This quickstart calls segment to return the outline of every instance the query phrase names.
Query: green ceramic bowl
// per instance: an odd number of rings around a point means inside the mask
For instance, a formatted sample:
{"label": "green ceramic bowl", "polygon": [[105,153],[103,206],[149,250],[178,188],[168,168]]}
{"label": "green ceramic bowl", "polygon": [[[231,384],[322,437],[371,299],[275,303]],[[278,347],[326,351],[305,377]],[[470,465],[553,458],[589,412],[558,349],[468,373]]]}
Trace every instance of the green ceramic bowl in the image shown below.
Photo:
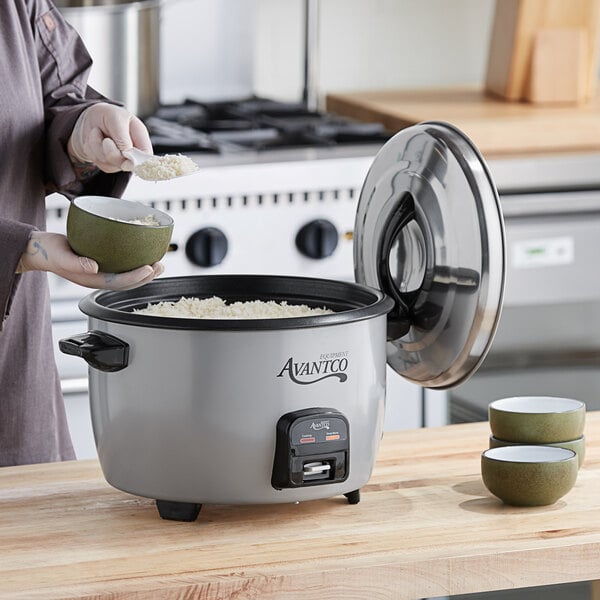
{"label": "green ceramic bowl", "polygon": [[[578,466],[581,467],[585,457],[585,437],[582,436],[574,440],[549,444],[543,444],[545,445],[565,448],[575,451],[578,457]],[[523,445],[516,442],[512,442],[499,439],[491,435],[489,439],[489,447],[492,448],[507,446]]]}
{"label": "green ceramic bowl", "polygon": [[499,439],[516,442],[523,444],[545,444],[573,440],[582,436],[585,422],[585,404],[574,399],[544,396],[523,396],[499,399],[490,403],[488,409],[490,427],[493,435]]}
{"label": "green ceramic bowl", "polygon": [[483,481],[488,490],[506,504],[517,506],[538,506],[551,505],[570,491],[576,481],[578,469],[578,460],[575,452],[568,449],[542,445],[535,446],[525,445],[515,445],[488,449],[483,452],[481,458],[481,469]]}
{"label": "green ceramic bowl", "polygon": [[73,200],[69,208],[67,219],[67,236],[69,244],[75,253],[97,260],[100,272],[115,273],[129,271],[144,265],[150,265],[160,260],[168,249],[173,229],[173,219],[165,213],[141,203],[117,198],[98,196],[82,196]]}

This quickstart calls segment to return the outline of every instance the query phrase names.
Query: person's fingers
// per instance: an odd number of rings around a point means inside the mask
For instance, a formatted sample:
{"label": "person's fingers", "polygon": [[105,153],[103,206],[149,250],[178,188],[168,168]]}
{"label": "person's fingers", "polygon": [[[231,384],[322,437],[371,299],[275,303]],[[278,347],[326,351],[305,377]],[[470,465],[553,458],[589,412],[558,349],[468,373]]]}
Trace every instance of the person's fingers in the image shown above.
{"label": "person's fingers", "polygon": [[96,261],[88,257],[80,256],[74,253],[67,244],[66,248],[58,253],[54,253],[52,270],[60,275],[63,273],[71,275],[77,275],[96,274],[98,271],[98,265]]}
{"label": "person's fingers", "polygon": [[34,231],[31,236],[20,262],[21,272],[31,270],[50,271],[69,278],[76,276],[97,273],[98,267],[97,262],[89,258],[80,256],[74,253],[69,245],[66,237],[61,234],[39,231]]}
{"label": "person's fingers", "polygon": [[111,105],[102,105],[103,109],[102,114],[102,127],[104,136],[112,140],[119,151],[132,147],[132,141],[130,133],[130,120],[132,116],[129,112],[122,108]]}
{"label": "person's fingers", "polygon": [[131,116],[129,127],[130,136],[131,136],[132,145],[140,150],[149,154],[153,154],[153,149],[149,134],[147,129],[140,119],[135,116]]}
{"label": "person's fingers", "polygon": [[94,260],[90,258],[82,256],[79,256],[78,259],[82,269],[85,273],[89,273],[93,274],[97,273],[99,268],[98,263]]}
{"label": "person's fingers", "polygon": [[135,147],[147,153],[153,154],[152,146],[148,130],[141,120],[122,107],[106,103],[98,103],[89,107],[81,114],[69,139],[69,151],[76,160],[93,163],[102,170],[109,173],[121,170],[132,171],[134,166],[131,161],[122,156],[122,151]]}
{"label": "person's fingers", "polygon": [[103,156],[102,146],[104,137],[99,127],[95,127],[90,129],[86,138],[82,145],[87,161],[95,164],[99,167],[101,167]]}
{"label": "person's fingers", "polygon": [[110,138],[104,138],[102,142],[102,161],[97,163],[102,170],[109,173],[123,170],[123,163],[130,162],[125,159],[116,145],[114,141]]}
{"label": "person's fingers", "polygon": [[127,290],[136,288],[150,282],[164,272],[164,266],[159,261],[150,266],[146,265],[137,269],[128,272],[116,274],[105,273],[99,275],[104,277],[104,281],[99,287],[115,290]]}
{"label": "person's fingers", "polygon": [[162,263],[158,262],[151,265],[146,265],[124,273],[110,273],[98,272],[98,265],[96,261],[88,257],[79,256],[72,251],[65,236],[61,234],[34,231],[26,249],[22,256],[19,267],[19,272],[34,270],[50,271],[76,284],[95,289],[103,289],[124,290],[136,288],[149,282],[161,274],[164,270]]}
{"label": "person's fingers", "polygon": [[104,275],[105,281],[102,287],[115,290],[126,290],[138,287],[152,280],[155,276],[155,270],[149,265],[145,265],[134,270],[123,273],[115,274],[105,273]]}
{"label": "person's fingers", "polygon": [[64,272],[58,273],[63,277],[79,285],[90,288],[97,289],[123,290],[138,287],[154,278],[154,271],[151,266],[147,265],[126,273],[107,273],[103,272],[95,273],[86,273]]}
{"label": "person's fingers", "polygon": [[131,172],[133,171],[135,167],[134,163],[130,160],[129,159],[125,159],[121,164],[121,169],[122,171]]}
{"label": "person's fingers", "polygon": [[148,272],[148,274],[138,281],[124,287],[120,287],[119,289],[124,290],[133,289],[139,287],[148,283],[161,274],[164,270],[162,263],[155,263],[151,266],[152,272]]}

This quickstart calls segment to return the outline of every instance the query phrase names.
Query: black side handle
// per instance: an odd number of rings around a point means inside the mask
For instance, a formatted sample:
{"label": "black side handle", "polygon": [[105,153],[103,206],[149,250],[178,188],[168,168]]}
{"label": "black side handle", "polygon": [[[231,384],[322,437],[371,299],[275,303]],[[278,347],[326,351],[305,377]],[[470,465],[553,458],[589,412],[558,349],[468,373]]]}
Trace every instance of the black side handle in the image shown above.
{"label": "black side handle", "polygon": [[115,372],[123,369],[128,366],[129,350],[129,345],[125,342],[114,336],[97,330],[88,331],[88,332],[59,340],[59,348],[63,353],[81,357],[91,366],[99,370],[107,372]]}

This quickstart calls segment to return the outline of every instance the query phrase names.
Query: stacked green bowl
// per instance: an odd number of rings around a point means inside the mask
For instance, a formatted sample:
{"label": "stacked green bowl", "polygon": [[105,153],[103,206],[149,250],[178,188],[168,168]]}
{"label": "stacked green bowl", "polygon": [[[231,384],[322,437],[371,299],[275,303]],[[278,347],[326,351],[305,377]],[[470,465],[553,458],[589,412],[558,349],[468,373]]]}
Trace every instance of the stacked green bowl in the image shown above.
{"label": "stacked green bowl", "polygon": [[530,506],[551,504],[567,493],[575,482],[577,471],[585,458],[585,442],[584,431],[586,407],[584,403],[576,399],[546,396],[525,396],[499,399],[490,403],[488,411],[490,427],[492,434],[489,439],[489,449],[482,454],[482,474],[485,485],[495,495],[508,504]]}

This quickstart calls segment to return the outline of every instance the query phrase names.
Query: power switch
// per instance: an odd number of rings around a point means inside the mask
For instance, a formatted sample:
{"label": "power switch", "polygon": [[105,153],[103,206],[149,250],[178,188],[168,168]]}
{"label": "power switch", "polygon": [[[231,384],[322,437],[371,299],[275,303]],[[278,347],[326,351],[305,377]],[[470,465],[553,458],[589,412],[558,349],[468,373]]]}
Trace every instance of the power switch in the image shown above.
{"label": "power switch", "polygon": [[276,445],[271,484],[275,489],[292,488],[343,482],[349,477],[349,424],[345,416],[339,412],[328,408],[310,408],[285,414],[279,419],[276,429]]}
{"label": "power switch", "polygon": [[318,461],[310,462],[304,464],[303,472],[304,474],[304,481],[313,481],[317,479],[327,479],[331,470],[332,466],[328,462]]}

